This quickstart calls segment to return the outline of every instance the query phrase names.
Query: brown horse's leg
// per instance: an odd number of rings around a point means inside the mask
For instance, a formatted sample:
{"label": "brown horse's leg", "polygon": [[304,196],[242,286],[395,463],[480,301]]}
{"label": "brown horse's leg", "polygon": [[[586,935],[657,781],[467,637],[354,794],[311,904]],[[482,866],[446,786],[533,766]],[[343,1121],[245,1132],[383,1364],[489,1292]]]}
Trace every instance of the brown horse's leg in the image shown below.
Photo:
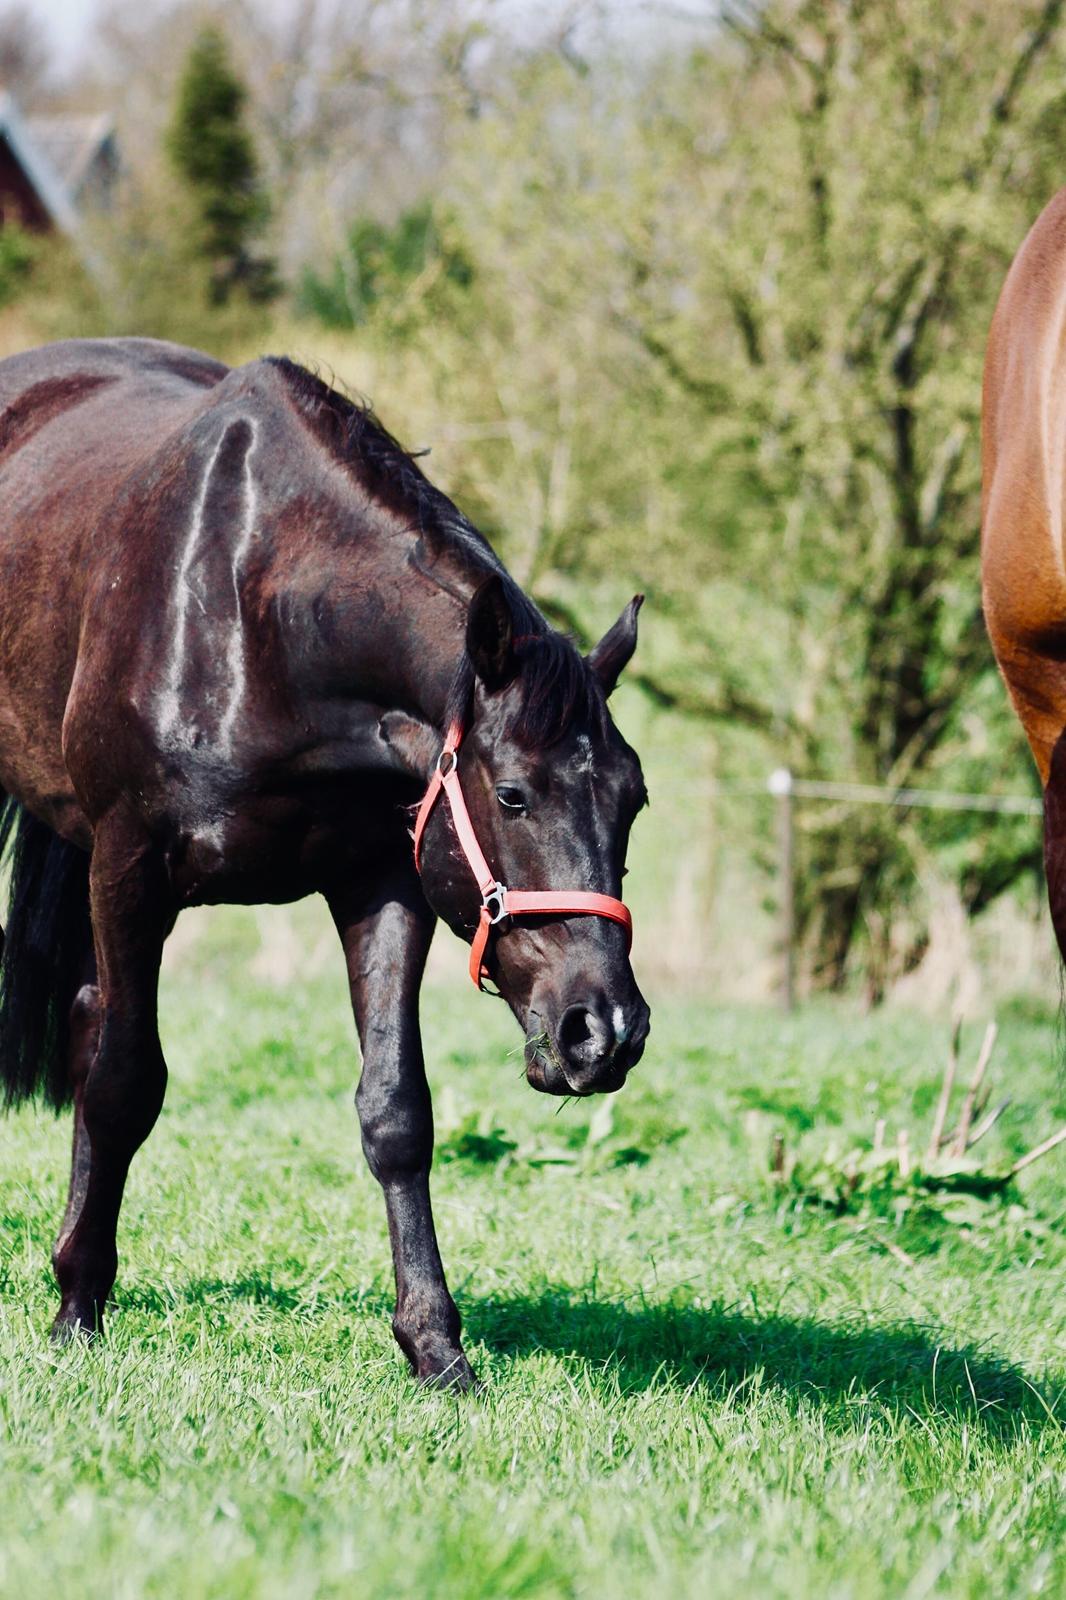
{"label": "brown horse's leg", "polygon": [[171,919],[163,867],[133,820],[115,811],[96,828],[90,872],[90,897],[99,986],[85,985],[75,1001],[71,1059],[75,1100],[74,1150],[68,1208],[53,1259],[63,1300],[52,1331],[57,1338],[99,1329],[117,1269],[116,1228],[125,1180],[131,1159],[154,1125],[163,1101],[166,1073],[156,1025],[156,994],[162,944]]}
{"label": "brown horse's leg", "polygon": [[1066,961],[1066,731],[1053,748],[1044,796],[1044,858],[1050,914],[1062,957]]}
{"label": "brown horse's leg", "polygon": [[431,1210],[429,1180],[433,1142],[432,1107],[425,1073],[417,1011],[418,993],[434,923],[411,869],[380,889],[371,901],[334,894],[329,900],[345,951],[353,1007],[363,1051],[363,1067],[356,1097],[365,1156],[384,1193],[397,1287],[394,1333],[420,1381],[465,1390],[475,1379],[460,1345],[460,1318],[445,1281]]}

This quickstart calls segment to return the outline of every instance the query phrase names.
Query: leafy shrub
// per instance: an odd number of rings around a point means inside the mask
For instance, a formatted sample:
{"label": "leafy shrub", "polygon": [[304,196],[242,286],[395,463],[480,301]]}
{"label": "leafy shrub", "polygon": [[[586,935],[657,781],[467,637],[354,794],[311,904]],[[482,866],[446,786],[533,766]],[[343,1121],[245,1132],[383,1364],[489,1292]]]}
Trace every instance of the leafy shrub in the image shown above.
{"label": "leafy shrub", "polygon": [[10,303],[27,283],[40,254],[41,246],[31,235],[16,225],[5,223],[0,229],[0,306]]}
{"label": "leafy shrub", "polygon": [[352,225],[345,245],[324,275],[309,267],[305,272],[299,296],[299,309],[330,328],[350,330],[366,322],[377,305],[401,294],[420,278],[426,277],[426,287],[441,280],[463,289],[473,281],[473,268],[460,246],[450,239],[431,205],[427,201],[407,210],[391,228],[370,218],[360,218]]}
{"label": "leafy shrub", "polygon": [[[498,1121],[492,1107],[475,1110],[460,1107],[453,1092],[446,1088],[438,1103],[436,1157],[443,1162],[462,1162],[474,1165],[499,1165],[507,1169],[554,1167],[583,1172],[628,1166],[645,1166],[652,1158],[653,1148],[623,1141],[616,1132],[614,1104],[606,1098],[598,1103],[586,1123],[576,1123],[562,1130],[557,1142],[547,1142],[540,1138],[523,1141],[511,1136]],[[683,1135],[682,1128],[666,1127],[660,1130],[654,1143],[661,1146],[672,1144]]]}

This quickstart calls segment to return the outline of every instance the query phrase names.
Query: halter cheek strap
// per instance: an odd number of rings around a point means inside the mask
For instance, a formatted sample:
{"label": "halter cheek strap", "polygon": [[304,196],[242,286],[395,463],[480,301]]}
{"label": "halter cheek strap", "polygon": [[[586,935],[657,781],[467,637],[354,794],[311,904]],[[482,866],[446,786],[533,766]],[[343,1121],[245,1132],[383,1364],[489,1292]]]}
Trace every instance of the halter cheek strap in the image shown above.
{"label": "halter cheek strap", "polygon": [[632,943],[632,918],[626,906],[617,898],[589,891],[546,891],[510,889],[495,878],[476,837],[458,775],[458,753],[463,730],[455,724],[449,730],[436,767],[419,808],[414,827],[414,851],[416,867],[421,871],[421,844],[426,823],[442,791],[448,805],[460,848],[475,878],[482,897],[478,923],[472,942],[469,968],[471,979],[480,990],[487,975],[484,959],[491,929],[505,918],[554,914],[603,916],[625,927],[628,949]]}

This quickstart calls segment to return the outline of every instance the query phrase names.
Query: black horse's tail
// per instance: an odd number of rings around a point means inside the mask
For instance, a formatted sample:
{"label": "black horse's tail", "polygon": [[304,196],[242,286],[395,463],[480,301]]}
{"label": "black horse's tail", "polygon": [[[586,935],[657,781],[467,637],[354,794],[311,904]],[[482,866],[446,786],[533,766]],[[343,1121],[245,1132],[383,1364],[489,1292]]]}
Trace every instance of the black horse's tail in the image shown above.
{"label": "black horse's tail", "polygon": [[92,937],[89,911],[88,854],[68,843],[0,790],[0,863],[5,859],[9,877],[8,912],[0,939],[0,1081],[4,1103],[10,1105],[40,1093],[57,1111],[70,1101],[68,1074],[69,1017],[73,1000],[84,975]]}

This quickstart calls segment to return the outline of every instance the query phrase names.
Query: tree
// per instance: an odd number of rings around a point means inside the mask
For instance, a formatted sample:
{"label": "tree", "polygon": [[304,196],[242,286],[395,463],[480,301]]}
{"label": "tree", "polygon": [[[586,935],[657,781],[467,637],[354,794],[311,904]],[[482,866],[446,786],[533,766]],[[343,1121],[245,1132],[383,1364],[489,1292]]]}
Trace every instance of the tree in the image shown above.
{"label": "tree", "polygon": [[267,221],[270,207],[261,184],[253,141],[243,119],[247,92],[231,66],[225,39],[217,28],[207,28],[201,32],[189,52],[179,86],[166,146],[175,170],[190,192],[197,217],[196,253],[210,266],[209,293],[214,303],[223,304],[238,290],[254,301],[267,300],[278,291],[273,260],[256,250],[256,243]]}
{"label": "tree", "polygon": [[[444,189],[474,264],[474,299],[450,329],[428,320],[421,358],[436,366],[449,413],[476,417],[481,437],[466,445],[460,489],[499,535],[516,570],[564,621],[623,569],[639,574],[674,651],[639,670],[658,703],[748,728],[767,757],[807,774],[886,784],[1015,788],[1031,770],[997,683],[979,612],[977,424],[984,339],[1001,280],[1024,231],[1060,180],[1064,84],[1062,0],[883,0],[774,0],[731,9],[705,49],[668,52],[612,76],[608,59],[581,73],[554,54],[512,65],[511,95],[467,127]],[[837,807],[805,814],[803,916],[812,982],[840,986],[861,949],[874,993],[922,948],[921,872],[935,856],[974,911],[1040,861],[1032,830],[1015,819],[945,822]]]}
{"label": "tree", "polygon": [[[1049,191],[1045,186],[1062,114],[1061,0],[1016,6],[788,0],[728,13],[742,52],[741,81],[762,126],[749,114],[732,137],[733,157],[705,179],[730,224],[696,265],[707,301],[732,321],[729,359],[709,372],[693,355],[693,320],[669,315],[659,263],[647,261],[633,311],[635,335],[710,421],[738,407],[758,429],[752,464],[767,512],[793,550],[777,590],[788,616],[791,695],[780,716],[779,746],[792,764],[900,787],[967,766],[965,718],[993,674],[981,618],[977,571],[980,372],[986,329],[1007,262]],[[950,830],[857,814],[828,815],[807,834],[806,916],[817,977],[841,984],[856,935],[864,934],[875,993],[890,973],[894,916],[912,897],[919,841],[945,843]],[[958,888],[975,910],[1039,856],[1030,832],[1007,822],[993,832],[981,821],[982,850],[966,852]],[[1017,743],[995,731],[1001,758]],[[680,151],[682,168],[697,179],[689,151]]]}

